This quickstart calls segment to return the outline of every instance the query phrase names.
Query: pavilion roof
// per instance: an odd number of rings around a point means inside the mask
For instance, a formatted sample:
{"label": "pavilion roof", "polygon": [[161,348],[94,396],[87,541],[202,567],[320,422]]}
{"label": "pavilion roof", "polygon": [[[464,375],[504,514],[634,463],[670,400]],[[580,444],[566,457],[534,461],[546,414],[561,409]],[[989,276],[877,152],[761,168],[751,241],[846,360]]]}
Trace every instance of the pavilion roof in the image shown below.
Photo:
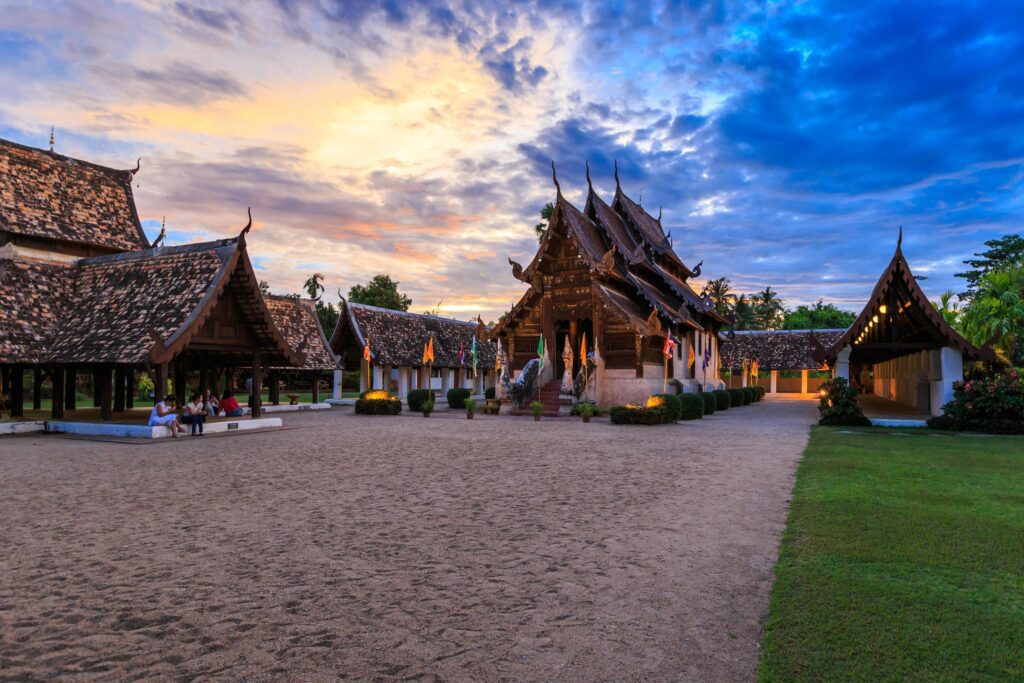
{"label": "pavilion roof", "polygon": [[338,360],[330,348],[329,342],[321,326],[314,301],[297,297],[268,295],[264,298],[276,325],[292,348],[303,353],[306,359],[305,369],[329,370],[338,367]]}
{"label": "pavilion roof", "polygon": [[113,251],[144,250],[150,246],[140,224],[131,188],[131,182],[135,171],[113,169],[0,139],[0,230],[14,234],[104,248]]}
{"label": "pavilion roof", "polygon": [[720,334],[720,356],[722,360],[723,369],[740,370],[744,359],[750,361],[757,360],[760,368],[764,370],[796,370],[821,368],[822,362],[815,357],[844,333],[842,329],[737,331]]}
{"label": "pavilion roof", "polygon": [[421,367],[424,346],[430,338],[434,338],[435,368],[460,368],[458,356],[461,346],[465,351],[465,362],[460,366],[468,368],[472,365],[470,350],[474,336],[477,336],[478,368],[494,367],[495,362],[496,344],[484,340],[485,329],[481,322],[466,322],[430,315],[391,310],[342,300],[338,324],[331,337],[330,346],[345,362],[346,367],[357,367],[368,337],[375,365]]}
{"label": "pavilion roof", "polygon": [[993,358],[993,351],[987,346],[978,348],[959,334],[937,311],[919,285],[902,251],[902,231],[901,227],[894,255],[882,273],[864,307],[852,325],[818,355],[824,361],[833,364],[842,348],[852,346],[851,360],[855,362],[877,362],[923,350],[950,347],[959,349],[967,358],[978,360]]}

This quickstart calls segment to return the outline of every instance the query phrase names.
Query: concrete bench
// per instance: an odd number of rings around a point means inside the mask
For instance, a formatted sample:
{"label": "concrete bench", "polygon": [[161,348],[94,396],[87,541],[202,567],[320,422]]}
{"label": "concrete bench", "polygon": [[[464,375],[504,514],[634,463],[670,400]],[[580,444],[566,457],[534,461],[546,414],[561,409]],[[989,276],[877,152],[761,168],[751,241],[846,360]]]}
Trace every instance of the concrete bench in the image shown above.
{"label": "concrete bench", "polygon": [[[172,438],[169,427],[116,423],[81,422],[52,420],[46,423],[46,433],[59,433],[96,436],[107,436],[137,438]],[[204,427],[204,433],[208,434],[281,427],[283,423],[280,417],[273,418],[222,420],[208,422]],[[186,437],[192,429],[189,425],[183,425],[186,430]]]}

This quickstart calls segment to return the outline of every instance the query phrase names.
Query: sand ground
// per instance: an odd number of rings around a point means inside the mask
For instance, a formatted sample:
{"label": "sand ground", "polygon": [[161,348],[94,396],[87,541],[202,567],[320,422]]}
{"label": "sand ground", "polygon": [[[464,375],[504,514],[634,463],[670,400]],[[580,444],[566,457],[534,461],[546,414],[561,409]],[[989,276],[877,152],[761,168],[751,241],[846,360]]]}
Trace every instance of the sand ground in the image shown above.
{"label": "sand ground", "polygon": [[759,636],[795,470],[815,412],[813,403],[778,400],[721,413],[700,421],[652,428],[566,421],[448,416],[357,417],[342,411],[285,415],[287,430],[143,444],[107,443],[56,436],[4,437],[0,445],[0,678],[307,680],[368,679],[481,680],[749,680],[755,676]]}

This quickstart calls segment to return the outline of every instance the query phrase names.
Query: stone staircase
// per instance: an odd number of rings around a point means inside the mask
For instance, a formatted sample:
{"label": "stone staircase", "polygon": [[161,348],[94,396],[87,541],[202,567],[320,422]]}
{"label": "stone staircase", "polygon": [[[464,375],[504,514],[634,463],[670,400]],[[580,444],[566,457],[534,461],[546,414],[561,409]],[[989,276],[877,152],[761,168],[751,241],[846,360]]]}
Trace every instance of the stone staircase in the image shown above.
{"label": "stone staircase", "polygon": [[[543,416],[551,417],[558,416],[560,407],[560,380],[553,380],[543,386],[540,390],[537,398],[544,406]],[[515,409],[510,412],[511,415],[532,415],[527,402],[521,409]]]}

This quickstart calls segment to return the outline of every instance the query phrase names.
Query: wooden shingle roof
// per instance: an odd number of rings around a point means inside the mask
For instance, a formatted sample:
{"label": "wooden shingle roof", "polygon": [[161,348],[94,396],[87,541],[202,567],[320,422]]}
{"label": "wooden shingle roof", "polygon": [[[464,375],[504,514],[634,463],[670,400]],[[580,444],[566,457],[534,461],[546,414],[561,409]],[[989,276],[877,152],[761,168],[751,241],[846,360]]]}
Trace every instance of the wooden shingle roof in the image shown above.
{"label": "wooden shingle roof", "polygon": [[140,225],[131,189],[133,171],[112,169],[0,139],[0,231],[25,236],[99,247],[113,251],[144,250],[150,246]]}
{"label": "wooden shingle roof", "polygon": [[276,325],[292,348],[302,352],[307,360],[304,369],[330,370],[338,367],[338,362],[321,327],[314,301],[295,297],[268,295],[265,300]]}
{"label": "wooden shingle roof", "polygon": [[739,371],[745,358],[749,361],[757,360],[761,370],[783,370],[820,369],[823,363],[815,358],[823,349],[828,347],[844,333],[843,329],[820,329],[811,330],[737,331],[721,335],[720,344],[720,355],[723,369]]}

